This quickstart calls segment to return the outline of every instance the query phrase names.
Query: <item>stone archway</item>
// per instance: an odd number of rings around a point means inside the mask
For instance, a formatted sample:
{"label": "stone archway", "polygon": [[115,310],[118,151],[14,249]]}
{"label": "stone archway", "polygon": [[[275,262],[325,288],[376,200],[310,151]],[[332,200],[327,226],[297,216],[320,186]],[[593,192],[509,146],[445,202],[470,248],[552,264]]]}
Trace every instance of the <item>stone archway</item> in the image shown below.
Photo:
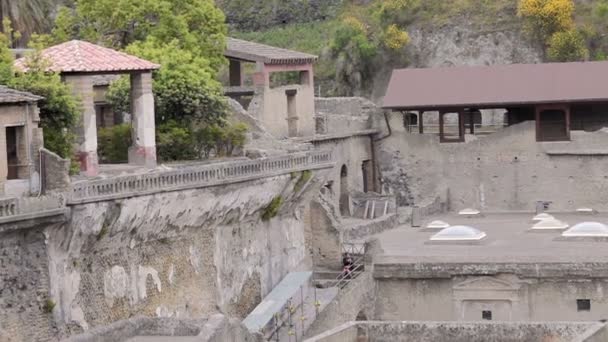
{"label": "stone archway", "polygon": [[340,173],[340,195],[339,202],[340,212],[342,216],[350,216],[349,194],[348,181],[348,170],[346,165],[342,165]]}

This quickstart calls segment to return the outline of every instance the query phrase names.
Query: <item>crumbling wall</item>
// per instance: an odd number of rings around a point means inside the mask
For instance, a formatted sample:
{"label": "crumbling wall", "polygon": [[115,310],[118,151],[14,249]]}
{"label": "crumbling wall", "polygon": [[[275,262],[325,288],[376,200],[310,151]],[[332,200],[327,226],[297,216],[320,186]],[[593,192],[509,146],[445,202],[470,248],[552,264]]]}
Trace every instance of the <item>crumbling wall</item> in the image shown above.
{"label": "crumbling wall", "polygon": [[364,98],[358,97],[333,97],[329,98],[315,98],[315,119],[317,123],[317,134],[331,134],[353,132],[364,130],[372,128],[372,118],[380,114],[382,110],[372,102]]}
{"label": "crumbling wall", "polygon": [[32,230],[14,231],[0,234],[0,341],[52,341],[56,331],[50,310],[54,304],[48,296],[49,281],[48,270],[48,262],[46,252],[45,237],[41,229],[30,229]]}
{"label": "crumbling wall", "polygon": [[346,287],[340,291],[334,300],[322,311],[306,333],[307,337],[314,336],[341,325],[342,324],[351,321],[355,321],[361,314],[370,320],[374,319],[373,307],[377,297],[377,292],[376,283],[372,276],[371,272],[364,272]]}
{"label": "crumbling wall", "polygon": [[[467,136],[467,143],[439,143],[439,138],[435,135],[408,134],[398,128],[399,115],[393,114],[391,118],[392,136],[378,143],[378,154],[383,183],[388,185],[397,196],[398,204],[415,204],[427,202],[438,196],[442,197],[449,190],[448,206],[453,210],[474,207],[489,211],[534,210],[536,200],[552,201],[551,209],[562,210],[571,210],[581,207],[590,207],[600,210],[608,209],[608,176],[605,172],[608,168],[608,157],[598,147],[608,143],[608,133],[601,131],[590,133],[581,132],[573,137],[581,142],[536,143],[534,122],[525,122],[484,137]],[[577,147],[560,154],[557,148]],[[586,141],[594,141],[590,146]]]}
{"label": "crumbling wall", "polygon": [[312,262],[306,246],[306,224],[310,224],[308,203],[312,195],[317,193],[325,176],[324,171],[313,171],[310,179],[302,183],[297,173],[216,187],[172,192],[73,206],[70,222],[50,226],[40,225],[35,229],[3,235],[0,245],[1,305],[9,305],[0,314],[0,330],[15,341],[50,340],[75,334],[137,315],[157,317],[200,318],[219,312],[244,317],[289,271],[310,270]]}

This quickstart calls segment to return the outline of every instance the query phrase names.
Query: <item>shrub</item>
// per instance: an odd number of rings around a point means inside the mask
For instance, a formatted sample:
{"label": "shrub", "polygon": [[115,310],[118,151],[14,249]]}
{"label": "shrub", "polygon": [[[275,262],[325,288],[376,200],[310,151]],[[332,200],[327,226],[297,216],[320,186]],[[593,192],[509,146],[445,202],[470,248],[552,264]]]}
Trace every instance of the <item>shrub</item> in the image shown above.
{"label": "shrub", "polygon": [[549,41],[548,57],[551,61],[558,62],[567,62],[587,60],[589,54],[584,37],[580,33],[579,31],[573,29],[565,32],[558,32],[552,35]]}
{"label": "shrub", "polygon": [[555,32],[567,31],[572,29],[574,25],[573,16],[575,7],[572,0],[520,0],[518,4],[518,15],[525,20],[525,27],[528,32],[533,35],[544,41],[548,40]]}
{"label": "shrub", "polygon": [[168,161],[189,160],[198,159],[198,155],[195,146],[192,132],[189,128],[179,124],[175,121],[170,121],[157,127],[156,137],[157,149],[157,158],[162,161]]}
{"label": "shrub", "polygon": [[56,305],[56,304],[53,300],[49,299],[47,299],[44,304],[43,307],[43,311],[46,313],[52,313],[53,310]]}
{"label": "shrub", "polygon": [[218,125],[209,125],[197,130],[195,133],[195,142],[200,155],[204,158],[209,158],[213,151],[216,156],[232,156],[235,148],[241,148],[245,145],[246,139],[246,134],[248,127],[243,123],[237,123],[235,124],[226,124],[222,126]]}
{"label": "shrub", "polygon": [[278,196],[274,198],[273,199],[264,210],[261,217],[263,221],[267,221],[275,217],[276,217],[283,202],[282,196]]}
{"label": "shrub", "polygon": [[128,148],[132,143],[131,126],[128,124],[122,124],[107,128],[101,128],[98,133],[98,155],[101,163],[119,163],[128,162]]}

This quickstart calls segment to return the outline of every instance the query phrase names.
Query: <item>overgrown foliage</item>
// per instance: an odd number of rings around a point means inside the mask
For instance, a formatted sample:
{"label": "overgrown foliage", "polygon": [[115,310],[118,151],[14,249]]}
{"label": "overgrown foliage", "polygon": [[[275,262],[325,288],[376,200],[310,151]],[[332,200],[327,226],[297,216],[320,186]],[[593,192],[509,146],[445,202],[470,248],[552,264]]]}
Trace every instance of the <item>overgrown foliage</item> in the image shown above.
{"label": "overgrown foliage", "polygon": [[272,199],[272,200],[263,211],[261,217],[263,221],[268,221],[273,218],[276,217],[283,203],[283,200],[282,196],[278,196]]}
{"label": "overgrown foliage", "polygon": [[123,163],[128,162],[128,146],[132,145],[131,126],[128,124],[121,124],[112,127],[102,128],[98,130],[98,158],[101,163]]}
{"label": "overgrown foliage", "polygon": [[[9,40],[4,34],[0,34],[0,83],[16,89],[29,92],[44,97],[38,104],[40,111],[40,125],[43,129],[45,147],[64,158],[73,159],[73,148],[74,138],[73,129],[78,121],[80,114],[80,101],[74,97],[69,86],[62,82],[59,75],[48,71],[48,62],[41,55],[41,45],[33,42],[34,51],[26,57],[25,65],[28,69],[28,73],[16,72],[13,67],[14,60],[8,48]],[[5,29],[10,26],[5,20]]]}
{"label": "overgrown foliage", "polygon": [[74,137],[73,130],[78,122],[81,110],[79,100],[74,97],[69,86],[62,82],[59,75],[48,71],[48,62],[41,56],[41,46],[35,46],[36,50],[26,57],[25,65],[28,69],[28,73],[19,73],[9,82],[10,86],[19,90],[30,92],[45,98],[37,103],[40,109],[40,125],[43,129],[46,148],[56,153],[62,157],[70,159],[74,157],[73,151]]}
{"label": "overgrown foliage", "polygon": [[570,31],[574,26],[573,16],[575,7],[572,0],[520,0],[518,6],[518,15],[524,19],[525,27],[529,32],[537,38],[543,41],[550,39],[552,35],[558,32]]}
{"label": "overgrown foliage", "polygon": [[171,161],[188,160],[215,157],[233,156],[235,149],[244,147],[246,140],[247,125],[241,123],[234,124],[223,122],[216,124],[197,126],[185,126],[175,121],[171,120],[157,127],[157,155],[160,160],[165,161]]}
{"label": "overgrown foliage", "polygon": [[580,61],[587,59],[589,54],[584,37],[582,36],[580,32],[574,29],[561,32],[557,32],[553,34],[549,41],[548,57],[551,61],[558,62]]}
{"label": "overgrown foliage", "polygon": [[575,26],[574,16],[575,6],[573,0],[520,0],[518,6],[518,15],[524,19],[524,27],[529,35],[546,47],[547,56],[549,60],[559,62],[580,61],[588,58],[589,53],[585,39],[581,33]]}

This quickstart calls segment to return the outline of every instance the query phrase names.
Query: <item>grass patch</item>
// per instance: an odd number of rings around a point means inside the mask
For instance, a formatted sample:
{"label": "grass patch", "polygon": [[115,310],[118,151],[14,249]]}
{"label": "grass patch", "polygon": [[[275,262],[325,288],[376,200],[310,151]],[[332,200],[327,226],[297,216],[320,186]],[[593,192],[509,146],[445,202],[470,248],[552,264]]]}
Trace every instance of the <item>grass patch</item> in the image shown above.
{"label": "grass patch", "polygon": [[283,200],[282,196],[278,196],[274,198],[273,199],[264,210],[262,213],[261,217],[263,221],[268,221],[273,218],[276,217],[283,202]]}
{"label": "grass patch", "polygon": [[56,305],[56,304],[53,300],[49,299],[47,299],[44,304],[42,310],[46,313],[52,313],[53,310]]}
{"label": "grass patch", "polygon": [[306,170],[301,173],[300,177],[294,186],[294,193],[298,193],[311,178],[312,177],[312,173],[310,170]]}

